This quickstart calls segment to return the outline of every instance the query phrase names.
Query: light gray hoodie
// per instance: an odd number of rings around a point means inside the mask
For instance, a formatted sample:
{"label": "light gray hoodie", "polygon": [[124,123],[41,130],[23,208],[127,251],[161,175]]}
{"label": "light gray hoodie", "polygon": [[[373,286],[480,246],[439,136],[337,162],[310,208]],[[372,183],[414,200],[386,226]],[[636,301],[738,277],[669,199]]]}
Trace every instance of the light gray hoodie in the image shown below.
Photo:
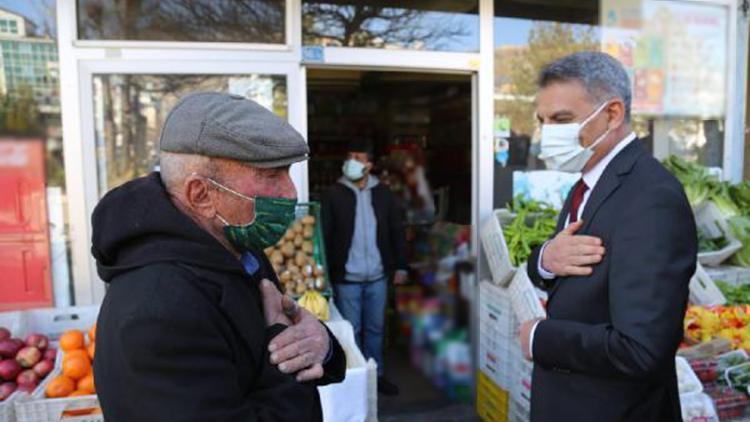
{"label": "light gray hoodie", "polygon": [[363,282],[380,280],[385,277],[385,273],[379,249],[377,243],[377,221],[372,203],[372,189],[379,184],[379,178],[369,174],[365,188],[361,189],[343,176],[339,182],[353,191],[356,199],[354,231],[347,261],[345,267],[345,280],[351,282]]}

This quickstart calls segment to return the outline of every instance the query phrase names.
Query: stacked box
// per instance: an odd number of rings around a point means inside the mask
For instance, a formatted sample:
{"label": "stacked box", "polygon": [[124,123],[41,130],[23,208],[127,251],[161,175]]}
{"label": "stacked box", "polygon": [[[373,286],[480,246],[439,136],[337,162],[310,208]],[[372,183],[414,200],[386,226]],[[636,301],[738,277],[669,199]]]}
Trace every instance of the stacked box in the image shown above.
{"label": "stacked box", "polygon": [[501,388],[508,391],[510,384],[509,374],[510,370],[510,346],[516,341],[512,325],[512,310],[508,293],[502,288],[485,281],[480,283],[479,290],[479,369]]}
{"label": "stacked box", "polygon": [[490,422],[508,422],[508,415],[509,397],[508,392],[502,389],[491,380],[490,378],[480,371],[477,375],[477,400],[476,405],[477,413],[483,421]]}

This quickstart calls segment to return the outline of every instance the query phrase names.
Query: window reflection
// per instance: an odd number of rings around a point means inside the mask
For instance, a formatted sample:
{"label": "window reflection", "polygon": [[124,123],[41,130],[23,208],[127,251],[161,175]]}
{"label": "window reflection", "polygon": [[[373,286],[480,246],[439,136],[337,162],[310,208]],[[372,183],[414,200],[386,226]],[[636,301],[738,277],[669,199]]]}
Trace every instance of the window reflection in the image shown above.
{"label": "window reflection", "polygon": [[479,43],[479,29],[478,2],[474,0],[462,0],[450,2],[420,1],[409,3],[410,8],[404,8],[403,3],[384,1],[347,1],[339,2],[303,1],[303,44],[308,45],[315,45],[345,47],[360,47],[446,51],[478,51]]}
{"label": "window reflection", "polygon": [[79,38],[91,40],[125,40],[271,43],[283,44],[285,40],[285,0],[82,0],[78,0],[78,20]]}
{"label": "window reflection", "polygon": [[287,104],[286,81],[284,76],[247,75],[94,75],[94,109],[100,195],[133,178],[144,175],[158,167],[158,140],[161,127],[166,116],[179,99],[185,94],[196,91],[224,91],[250,98],[281,116],[286,117]]}

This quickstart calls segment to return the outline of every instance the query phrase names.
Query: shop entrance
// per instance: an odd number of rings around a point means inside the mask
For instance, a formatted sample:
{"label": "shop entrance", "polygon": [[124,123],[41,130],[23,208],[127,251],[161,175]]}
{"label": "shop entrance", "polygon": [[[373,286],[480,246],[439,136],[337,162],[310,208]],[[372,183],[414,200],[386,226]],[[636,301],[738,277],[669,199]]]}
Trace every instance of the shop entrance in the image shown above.
{"label": "shop entrance", "polygon": [[355,139],[364,140],[373,146],[375,168],[373,173],[395,193],[404,211],[408,261],[411,267],[409,285],[396,287],[389,284],[385,344],[385,375],[401,389],[398,397],[379,396],[380,416],[404,412],[406,408],[419,412],[426,409],[446,411],[447,404],[458,409],[471,402],[471,354],[469,345],[468,302],[461,297],[454,269],[456,263],[468,257],[471,234],[472,190],[472,75],[331,69],[307,69],[308,139],[312,152],[309,164],[309,191],[311,200],[318,201],[324,191],[342,177],[342,166],[349,143]]}

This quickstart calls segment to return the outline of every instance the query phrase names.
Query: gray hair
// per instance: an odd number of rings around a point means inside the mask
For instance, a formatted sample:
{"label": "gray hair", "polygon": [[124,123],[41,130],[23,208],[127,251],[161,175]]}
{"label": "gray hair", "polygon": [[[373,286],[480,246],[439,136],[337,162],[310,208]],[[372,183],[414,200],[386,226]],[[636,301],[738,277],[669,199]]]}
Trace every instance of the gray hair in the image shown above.
{"label": "gray hair", "polygon": [[605,53],[586,51],[568,55],[548,64],[541,70],[538,81],[539,88],[543,88],[551,83],[558,82],[579,81],[585,88],[592,99],[597,102],[603,102],[615,98],[621,98],[625,105],[625,120],[630,122],[632,96],[630,82],[628,75],[621,63],[613,57]]}
{"label": "gray hair", "polygon": [[185,179],[193,173],[196,173],[205,177],[216,179],[219,175],[220,171],[218,163],[210,157],[190,154],[173,153],[162,151],[160,153],[160,173],[162,182],[168,191],[173,192],[181,186]]}

